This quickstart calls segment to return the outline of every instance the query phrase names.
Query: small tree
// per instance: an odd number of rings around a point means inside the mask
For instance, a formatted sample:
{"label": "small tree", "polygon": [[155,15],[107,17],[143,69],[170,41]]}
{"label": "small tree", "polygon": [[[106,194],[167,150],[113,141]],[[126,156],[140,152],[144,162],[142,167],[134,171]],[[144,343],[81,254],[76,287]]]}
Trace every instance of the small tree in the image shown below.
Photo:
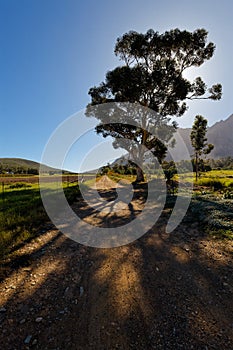
{"label": "small tree", "polygon": [[214,146],[213,144],[208,144],[206,135],[207,131],[207,119],[200,115],[197,115],[195,118],[190,137],[191,139],[191,143],[195,151],[195,164],[196,182],[198,177],[199,171],[199,164],[201,160],[201,157],[203,154],[206,155],[210,153],[213,150]]}
{"label": "small tree", "polygon": [[170,183],[174,175],[177,174],[177,169],[175,164],[174,161],[166,162],[165,160],[162,164],[162,166],[165,178],[166,178],[168,184]]}

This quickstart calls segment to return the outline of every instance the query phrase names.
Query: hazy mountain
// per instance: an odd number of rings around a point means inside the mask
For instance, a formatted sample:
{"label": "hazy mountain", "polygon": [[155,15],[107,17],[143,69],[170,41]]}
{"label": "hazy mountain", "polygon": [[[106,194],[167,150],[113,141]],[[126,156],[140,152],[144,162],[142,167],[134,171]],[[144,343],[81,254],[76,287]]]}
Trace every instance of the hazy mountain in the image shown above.
{"label": "hazy mountain", "polygon": [[[213,126],[209,127],[207,133],[208,143],[212,143],[214,146],[214,150],[210,153],[209,158],[214,158],[214,159],[227,157],[229,156],[233,157],[233,114],[225,120],[222,120],[214,124]],[[191,155],[195,152],[194,151],[191,145],[190,138],[191,128],[179,128],[178,131],[179,135],[181,136],[187,147]],[[185,157],[184,148],[178,137],[175,137],[176,141],[175,152],[176,150],[177,160],[188,159]]]}

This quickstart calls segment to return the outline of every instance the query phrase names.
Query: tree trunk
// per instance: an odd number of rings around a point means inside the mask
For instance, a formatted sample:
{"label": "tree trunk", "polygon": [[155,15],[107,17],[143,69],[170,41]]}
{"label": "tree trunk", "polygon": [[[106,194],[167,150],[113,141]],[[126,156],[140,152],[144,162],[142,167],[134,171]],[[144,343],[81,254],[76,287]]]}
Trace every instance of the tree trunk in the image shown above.
{"label": "tree trunk", "polygon": [[198,179],[198,155],[196,151],[195,167],[196,175],[196,183]]}
{"label": "tree trunk", "polygon": [[145,181],[143,172],[141,168],[137,166],[136,171],[137,175],[136,180],[136,182],[143,182]]}

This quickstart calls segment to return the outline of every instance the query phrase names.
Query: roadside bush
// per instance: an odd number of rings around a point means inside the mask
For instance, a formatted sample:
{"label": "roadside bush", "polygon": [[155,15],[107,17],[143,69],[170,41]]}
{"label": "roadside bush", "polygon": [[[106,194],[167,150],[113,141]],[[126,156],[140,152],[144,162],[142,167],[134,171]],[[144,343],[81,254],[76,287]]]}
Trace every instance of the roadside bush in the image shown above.
{"label": "roadside bush", "polygon": [[30,184],[22,183],[14,183],[8,186],[10,187],[8,188],[13,189],[26,188],[30,188],[31,186]]}
{"label": "roadside bush", "polygon": [[219,180],[217,180],[209,178],[202,178],[204,179],[199,179],[197,184],[200,186],[204,186],[213,188],[215,190],[220,190],[224,187],[224,183]]}
{"label": "roadside bush", "polygon": [[228,190],[224,193],[223,198],[226,199],[233,199],[233,192],[232,192]]}

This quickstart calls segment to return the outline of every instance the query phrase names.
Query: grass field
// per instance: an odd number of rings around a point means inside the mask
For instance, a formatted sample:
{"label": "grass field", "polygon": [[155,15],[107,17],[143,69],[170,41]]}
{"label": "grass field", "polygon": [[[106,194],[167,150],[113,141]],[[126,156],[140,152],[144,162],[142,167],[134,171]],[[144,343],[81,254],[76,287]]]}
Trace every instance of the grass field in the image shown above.
{"label": "grass field", "polygon": [[[35,236],[44,224],[49,220],[43,206],[40,194],[40,190],[37,178],[28,177],[26,182],[17,182],[18,178],[13,182],[12,180],[1,184],[0,191],[0,256],[2,257],[8,254],[13,249],[27,240]],[[79,190],[76,181],[69,182],[65,181],[63,184],[64,191],[68,202],[72,203],[77,197]],[[58,183],[56,178],[53,182],[51,177],[49,182],[45,182],[44,186],[48,191],[49,195],[53,195],[54,191],[58,191]]]}
{"label": "grass field", "polygon": [[[7,255],[19,245],[37,235],[45,223],[49,221],[41,200],[38,180],[38,176],[31,176],[27,177],[5,177],[4,181],[0,177],[0,254],[1,258]],[[213,170],[202,174],[197,183],[194,180],[195,190],[195,195],[202,194],[203,189],[216,196],[220,194],[222,196],[229,192],[229,199],[233,199],[233,170]],[[77,175],[63,177],[63,186],[68,202],[72,203],[76,200],[79,190],[77,183]],[[54,176],[44,177],[44,185],[48,191],[49,195],[53,195],[54,191],[58,191],[58,177]],[[117,182],[123,178],[131,182],[135,180],[135,176],[123,176],[116,174],[110,174],[110,178]],[[185,182],[189,182],[194,179],[192,172],[179,175],[179,180]],[[84,177],[84,184],[91,187],[95,181],[92,175]]]}
{"label": "grass field", "polygon": [[176,175],[175,174],[175,179],[185,182],[189,182],[193,181],[193,182],[195,186],[208,187],[212,189],[213,190],[222,190],[233,189],[233,170],[212,170],[212,171],[201,173],[196,183],[193,173],[187,173]]}

